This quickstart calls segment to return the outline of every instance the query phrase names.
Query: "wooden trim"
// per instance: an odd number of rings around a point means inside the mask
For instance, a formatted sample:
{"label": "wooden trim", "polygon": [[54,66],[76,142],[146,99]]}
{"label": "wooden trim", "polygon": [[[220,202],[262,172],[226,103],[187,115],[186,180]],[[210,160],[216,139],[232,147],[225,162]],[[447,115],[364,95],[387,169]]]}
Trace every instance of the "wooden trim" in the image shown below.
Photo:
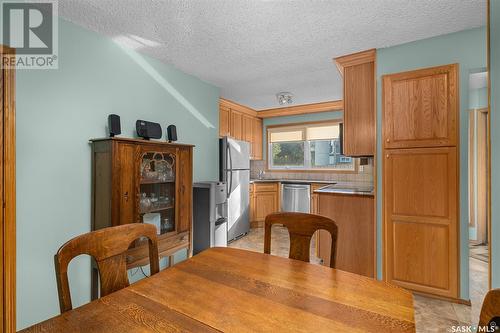
{"label": "wooden trim", "polygon": [[135,143],[143,145],[145,144],[149,145],[153,145],[170,146],[173,148],[178,147],[194,147],[194,145],[190,144],[184,144],[175,142],[171,142],[156,140],[148,140],[137,138],[115,137],[106,137],[104,138],[95,138],[88,140],[91,142],[105,141],[122,142],[135,144]]}
{"label": "wooden trim", "polygon": [[342,123],[342,119],[333,119],[331,120],[291,123],[285,124],[270,125],[265,128],[266,134],[266,172],[293,173],[322,173],[345,174],[354,174],[359,172],[359,159],[352,157],[354,158],[355,168],[354,170],[346,170],[324,169],[269,169],[269,149],[270,137],[268,134],[268,130],[274,128],[287,127],[304,126],[318,124],[326,124]]}
{"label": "wooden trim", "polygon": [[491,198],[491,174],[492,170],[491,165],[491,99],[491,53],[490,30],[491,26],[490,11],[490,0],[487,0],[487,66],[488,76],[488,107],[487,128],[487,160],[488,158],[487,167],[487,197],[488,195],[487,204],[487,217],[488,239],[488,289],[492,289],[492,277],[491,268],[492,264],[491,245],[492,240],[491,233],[491,225],[492,227],[491,214],[492,214],[491,207],[492,203]]}
{"label": "wooden trim", "polygon": [[264,119],[274,117],[288,116],[308,114],[324,112],[333,111],[339,111],[343,110],[343,100],[337,100],[335,101],[329,101],[325,102],[308,104],[286,107],[266,109],[257,111],[257,117]]}
{"label": "wooden trim", "polygon": [[[3,212],[0,216],[0,222],[2,229],[2,278],[2,292],[3,300],[2,314],[3,322],[2,328],[4,332],[16,332],[16,326],[16,242],[15,225],[16,217],[15,152],[15,69],[2,69],[3,73],[3,84],[1,93],[3,94],[0,120],[2,123],[2,154],[1,163],[2,174],[1,178],[3,190],[1,194],[4,207]],[[9,53],[11,57],[15,57],[15,50],[4,46],[0,46],[0,54],[2,57]]]}
{"label": "wooden trim", "polygon": [[249,107],[242,105],[230,100],[220,97],[219,100],[220,106],[223,107],[229,108],[236,111],[255,117],[258,117],[257,112],[257,111]]}
{"label": "wooden trim", "polygon": [[[468,227],[475,227],[476,223],[475,214],[475,208],[474,199],[475,195],[474,178],[474,172],[476,171],[474,167],[475,156],[474,156],[477,148],[474,144],[474,140],[476,132],[475,109],[473,109],[468,112],[469,129],[468,130],[468,179],[469,177],[468,186],[468,196],[469,200],[468,204],[469,210],[469,220]],[[470,232],[469,234],[469,242],[470,240]]]}
{"label": "wooden trim", "polygon": [[375,62],[376,56],[376,48],[367,50],[339,57],[333,59],[338,69],[342,75],[345,67],[357,65],[369,62]]}
{"label": "wooden trim", "polygon": [[373,161],[373,166],[372,175],[373,179],[374,211],[374,246],[374,278],[378,280],[378,265],[377,258],[378,256],[377,251],[379,245],[383,247],[383,243],[378,245],[377,232],[378,228],[377,219],[378,219],[377,212],[378,212],[377,201],[378,193],[377,195],[378,183],[378,175],[377,171],[378,165],[377,160],[379,152],[378,149],[378,128],[377,123],[378,109],[377,98],[378,92],[377,81],[377,63],[376,50],[375,48],[373,57],[374,67],[374,110],[373,114],[374,120],[374,136],[373,140],[374,144],[373,154],[374,152]]}
{"label": "wooden trim", "polygon": [[471,306],[471,301],[458,298],[456,298],[441,296],[433,294],[431,294],[419,291],[411,291],[415,294],[420,295],[431,298],[435,299],[442,300],[458,304],[466,305]]}

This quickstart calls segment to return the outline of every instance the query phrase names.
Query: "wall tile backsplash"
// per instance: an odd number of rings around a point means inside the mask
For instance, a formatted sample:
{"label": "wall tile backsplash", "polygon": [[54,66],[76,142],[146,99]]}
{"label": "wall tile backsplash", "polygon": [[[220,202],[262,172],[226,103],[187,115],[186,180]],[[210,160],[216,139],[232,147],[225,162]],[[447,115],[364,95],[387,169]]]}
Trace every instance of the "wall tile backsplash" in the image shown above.
{"label": "wall tile backsplash", "polygon": [[323,172],[313,172],[309,173],[305,172],[287,172],[267,170],[266,160],[251,161],[251,166],[250,179],[258,179],[260,170],[264,171],[263,179],[278,179],[309,180],[330,181],[353,182],[373,183],[373,159],[370,159],[369,165],[359,166],[358,173],[345,173]]}

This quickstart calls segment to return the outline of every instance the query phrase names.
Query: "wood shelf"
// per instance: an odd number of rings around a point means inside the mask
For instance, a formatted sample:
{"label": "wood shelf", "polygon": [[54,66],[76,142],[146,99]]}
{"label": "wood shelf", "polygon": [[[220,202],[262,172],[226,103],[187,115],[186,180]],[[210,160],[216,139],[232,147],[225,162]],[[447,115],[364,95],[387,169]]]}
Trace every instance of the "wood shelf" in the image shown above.
{"label": "wood shelf", "polygon": [[149,209],[145,211],[140,211],[140,214],[142,214],[158,212],[165,210],[169,210],[174,208],[174,205],[171,205],[167,206],[161,207]]}
{"label": "wood shelf", "polygon": [[165,181],[159,180],[149,180],[141,179],[140,183],[141,185],[158,184],[162,184],[175,183],[175,180],[169,180]]}

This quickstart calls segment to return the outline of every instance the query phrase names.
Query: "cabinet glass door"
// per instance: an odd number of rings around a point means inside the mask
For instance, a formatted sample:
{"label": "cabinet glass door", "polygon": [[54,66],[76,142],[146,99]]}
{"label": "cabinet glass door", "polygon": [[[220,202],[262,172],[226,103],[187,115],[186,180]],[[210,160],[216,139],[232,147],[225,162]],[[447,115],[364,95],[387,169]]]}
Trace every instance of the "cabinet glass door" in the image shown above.
{"label": "cabinet glass door", "polygon": [[175,202],[176,186],[175,181],[176,177],[175,173],[176,155],[166,152],[145,152],[141,158],[140,173],[139,214],[140,222],[152,224],[156,226],[158,235],[175,231]]}

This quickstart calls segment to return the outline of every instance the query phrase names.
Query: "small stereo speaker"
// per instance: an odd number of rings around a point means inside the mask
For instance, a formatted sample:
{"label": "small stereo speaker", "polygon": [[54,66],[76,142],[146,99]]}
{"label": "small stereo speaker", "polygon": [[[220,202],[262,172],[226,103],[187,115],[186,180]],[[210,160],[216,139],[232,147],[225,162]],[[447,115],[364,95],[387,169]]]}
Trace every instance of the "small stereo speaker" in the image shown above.
{"label": "small stereo speaker", "polygon": [[174,125],[169,125],[167,128],[167,137],[169,142],[177,141],[177,135],[176,126]]}
{"label": "small stereo speaker", "polygon": [[121,127],[120,116],[115,114],[110,114],[108,117],[108,125],[109,135],[110,137],[114,137],[116,135],[120,135],[121,133]]}
{"label": "small stereo speaker", "polygon": [[147,140],[152,139],[160,139],[162,136],[162,130],[160,124],[142,120],[137,120],[136,123],[136,131],[138,136],[143,138]]}

